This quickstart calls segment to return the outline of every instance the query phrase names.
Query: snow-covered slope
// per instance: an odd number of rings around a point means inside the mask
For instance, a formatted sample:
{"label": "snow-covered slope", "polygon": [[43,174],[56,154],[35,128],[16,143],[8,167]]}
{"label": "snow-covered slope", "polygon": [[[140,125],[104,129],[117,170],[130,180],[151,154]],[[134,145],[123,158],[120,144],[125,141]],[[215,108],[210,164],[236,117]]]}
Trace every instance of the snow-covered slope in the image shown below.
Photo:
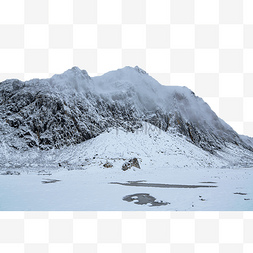
{"label": "snow-covered slope", "polygon": [[126,130],[133,132],[140,128],[145,121],[167,132],[181,134],[197,146],[212,153],[223,149],[228,145],[233,144],[252,151],[251,142],[243,140],[235,131],[215,114],[205,102],[186,87],[163,86],[145,72],[139,68],[128,67],[109,72],[101,76],[91,78],[85,70],[74,67],[60,75],[55,75],[49,79],[35,79],[25,82],[17,80],[6,80],[0,84],[0,142],[19,150],[28,150],[28,147],[37,147],[48,150],[54,147],[57,148],[83,142],[99,135],[110,128],[121,127]]}
{"label": "snow-covered slope", "polygon": [[30,148],[29,151],[17,150],[10,147],[5,142],[1,143],[0,154],[0,168],[2,171],[15,170],[21,171],[42,170],[55,170],[65,168],[70,170],[75,169],[88,169],[92,171],[99,169],[102,170],[104,165],[108,162],[113,166],[114,170],[120,172],[124,163],[132,158],[137,158],[143,171],[147,171],[152,170],[158,167],[163,168],[216,168],[228,168],[253,167],[252,152],[234,144],[230,144],[222,150],[217,151],[215,155],[200,148],[188,141],[186,137],[164,131],[146,122],[142,122],[142,127],[134,132],[129,132],[122,128],[110,128],[95,138],[90,139],[82,143],[63,147],[59,149],[41,150],[37,147]]}

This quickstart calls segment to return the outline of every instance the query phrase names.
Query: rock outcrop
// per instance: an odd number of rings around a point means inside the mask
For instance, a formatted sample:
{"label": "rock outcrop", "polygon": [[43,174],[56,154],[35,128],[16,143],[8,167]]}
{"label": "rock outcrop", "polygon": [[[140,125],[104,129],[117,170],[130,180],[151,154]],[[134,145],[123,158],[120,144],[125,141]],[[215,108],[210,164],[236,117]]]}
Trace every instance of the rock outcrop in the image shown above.
{"label": "rock outcrop", "polygon": [[136,167],[136,168],[140,169],[140,166],[137,158],[133,158],[123,164],[122,166],[122,170],[125,171],[132,168],[132,167]]}
{"label": "rock outcrop", "polygon": [[113,164],[107,161],[104,165],[103,163],[103,167],[108,168],[114,167],[113,166]]}

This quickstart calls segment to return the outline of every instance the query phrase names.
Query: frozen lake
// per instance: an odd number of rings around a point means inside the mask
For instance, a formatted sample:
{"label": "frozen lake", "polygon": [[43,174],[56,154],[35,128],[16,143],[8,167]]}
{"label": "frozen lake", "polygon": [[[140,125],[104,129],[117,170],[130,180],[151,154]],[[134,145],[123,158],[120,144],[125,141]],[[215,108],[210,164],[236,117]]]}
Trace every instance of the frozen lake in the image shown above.
{"label": "frozen lake", "polygon": [[[80,170],[70,169],[49,170],[45,168],[39,171],[26,169],[4,171],[0,171],[0,206],[0,210],[13,211],[27,211],[34,210],[49,211],[53,210],[62,211],[66,210],[83,211],[161,211],[253,211],[253,168],[223,168],[225,169],[205,168],[147,168],[124,171],[118,168],[110,168],[92,167],[92,168]],[[164,203],[162,204],[153,204],[151,203]]]}

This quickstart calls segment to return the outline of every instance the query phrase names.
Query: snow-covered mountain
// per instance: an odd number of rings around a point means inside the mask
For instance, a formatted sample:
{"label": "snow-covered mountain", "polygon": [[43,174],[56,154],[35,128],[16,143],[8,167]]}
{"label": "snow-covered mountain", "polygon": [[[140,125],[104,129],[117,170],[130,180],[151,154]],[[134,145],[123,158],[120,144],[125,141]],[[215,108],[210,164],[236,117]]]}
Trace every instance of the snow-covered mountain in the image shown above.
{"label": "snow-covered mountain", "polygon": [[215,114],[205,102],[186,87],[163,86],[138,67],[128,67],[107,73],[101,76],[91,78],[86,71],[75,67],[59,75],[55,75],[51,78],[42,80],[36,79],[24,82],[14,79],[0,82],[0,210],[97,210],[163,210],[253,210],[252,197],[253,139],[246,136],[239,136],[234,130]]}
{"label": "snow-covered mountain", "polygon": [[205,102],[186,87],[163,86],[150,76],[143,70],[136,66],[135,68],[129,67],[109,72],[101,76],[91,78],[85,70],[74,67],[59,75],[55,75],[49,79],[35,79],[24,82],[14,79],[4,81],[0,83],[0,140],[8,145],[17,149],[27,149],[34,146],[44,149],[58,148],[67,145],[80,143],[99,135],[111,127],[120,127],[132,132],[141,127],[143,122],[148,122],[166,132],[172,132],[182,134],[191,142],[205,150],[213,153],[217,150],[223,149],[229,142],[252,151],[252,142],[240,137],[231,127],[218,117]]}

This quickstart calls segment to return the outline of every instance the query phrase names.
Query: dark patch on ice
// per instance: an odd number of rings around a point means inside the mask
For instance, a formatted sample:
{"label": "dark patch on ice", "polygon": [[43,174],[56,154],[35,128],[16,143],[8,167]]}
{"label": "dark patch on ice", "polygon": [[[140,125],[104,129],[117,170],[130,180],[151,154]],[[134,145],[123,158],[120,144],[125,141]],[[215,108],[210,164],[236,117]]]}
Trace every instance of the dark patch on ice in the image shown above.
{"label": "dark patch on ice", "polygon": [[244,198],[244,200],[250,200],[250,198],[246,198],[248,199]]}
{"label": "dark patch on ice", "polygon": [[62,180],[50,179],[45,179],[41,182],[44,184],[51,183],[55,183],[60,181]]}
{"label": "dark patch on ice", "polygon": [[171,204],[169,202],[157,201],[156,202],[156,198],[155,198],[149,194],[145,193],[138,193],[136,194],[128,195],[124,197],[123,198],[124,201],[131,202],[133,201],[134,203],[139,205],[150,204],[152,206],[159,206]]}
{"label": "dark patch on ice", "polygon": [[233,194],[243,195],[247,195],[247,193],[245,193],[237,192]]}
{"label": "dark patch on ice", "polygon": [[170,184],[152,183],[146,183],[139,181],[127,181],[127,183],[114,182],[110,182],[110,184],[117,184],[126,186],[130,186],[147,187],[165,188],[203,188],[216,187],[218,186],[201,185],[186,185]]}
{"label": "dark patch on ice", "polygon": [[218,182],[213,182],[209,181],[211,182],[207,181],[209,182],[199,182],[202,183],[214,183],[214,184]]}
{"label": "dark patch on ice", "polygon": [[0,174],[2,175],[20,175],[20,172],[14,171],[6,171],[2,173]]}

